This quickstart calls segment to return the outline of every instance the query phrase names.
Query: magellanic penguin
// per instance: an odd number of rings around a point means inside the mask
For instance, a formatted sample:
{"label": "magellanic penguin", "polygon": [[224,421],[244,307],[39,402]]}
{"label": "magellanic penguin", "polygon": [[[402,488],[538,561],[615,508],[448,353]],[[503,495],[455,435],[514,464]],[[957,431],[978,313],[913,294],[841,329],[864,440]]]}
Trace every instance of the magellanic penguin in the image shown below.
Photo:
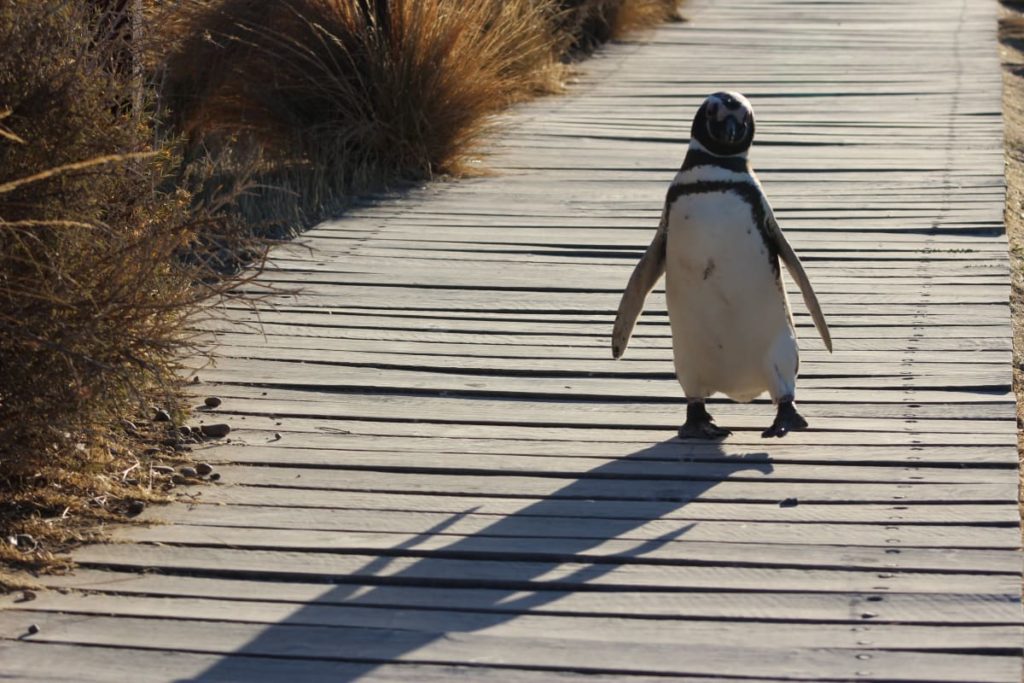
{"label": "magellanic penguin", "polygon": [[612,337],[612,355],[618,359],[625,350],[647,296],[664,272],[666,279],[666,298],[671,327],[676,375],[687,397],[687,417],[678,434],[683,438],[722,438],[731,432],[716,425],[704,406],[706,398],[718,391],[737,401],[748,402],[767,391],[777,406],[777,416],[762,437],[783,437],[790,431],[805,429],[808,422],[797,412],[794,401],[798,362],[798,347],[790,308],[780,273],[780,258],[799,287],[825,346],[832,351],[830,333],[816,297],[800,261],[783,234],[747,158],[755,130],[753,109],[743,94],[720,91],[706,98],[693,119],[689,148],[683,164],[669,188],[657,233],[631,276],[619,306]]}

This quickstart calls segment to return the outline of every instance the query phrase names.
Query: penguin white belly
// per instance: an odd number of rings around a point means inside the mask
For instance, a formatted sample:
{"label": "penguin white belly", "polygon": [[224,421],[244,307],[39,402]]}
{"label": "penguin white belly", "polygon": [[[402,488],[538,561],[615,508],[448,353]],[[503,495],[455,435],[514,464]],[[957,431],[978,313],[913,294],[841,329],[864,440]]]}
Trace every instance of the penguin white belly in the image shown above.
{"label": "penguin white belly", "polygon": [[749,401],[768,390],[775,401],[793,399],[798,362],[798,350],[787,299],[772,258],[755,222],[751,206],[736,192],[725,191],[683,195],[677,198],[669,212],[666,254],[666,297],[671,326],[676,374],[688,398],[700,400],[718,391],[740,402]]}

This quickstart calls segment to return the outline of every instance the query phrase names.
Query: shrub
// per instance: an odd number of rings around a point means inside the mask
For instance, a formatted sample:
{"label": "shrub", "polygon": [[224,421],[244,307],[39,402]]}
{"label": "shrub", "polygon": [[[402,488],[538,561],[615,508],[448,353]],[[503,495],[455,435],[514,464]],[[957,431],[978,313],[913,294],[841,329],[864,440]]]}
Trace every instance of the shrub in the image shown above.
{"label": "shrub", "polygon": [[219,222],[183,192],[166,186],[167,175],[176,164],[170,145],[154,145],[154,130],[144,110],[144,86],[124,60],[130,53],[118,16],[65,0],[0,1],[0,115],[0,294],[0,481],[65,462],[78,469],[89,468],[97,435],[120,413],[172,381],[176,360],[188,344],[183,325],[201,302],[225,288],[225,281],[210,277],[207,259],[178,257]]}
{"label": "shrub", "polygon": [[309,222],[352,193],[399,180],[464,173],[483,134],[491,128],[493,114],[528,96],[559,89],[566,54],[620,35],[623,31],[666,18],[675,11],[676,0],[281,0],[271,3],[248,0],[185,0],[167,10],[157,21],[163,42],[171,35],[176,45],[166,63],[165,102],[180,129],[189,136],[194,156],[214,152],[220,158],[260,158],[264,191],[245,213],[248,221]]}
{"label": "shrub", "polygon": [[159,23],[178,37],[178,47],[167,62],[166,102],[195,149],[258,148],[264,164],[264,185],[285,187],[289,197],[300,197],[303,205],[314,209],[351,191],[377,186],[399,177],[422,178],[465,170],[465,156],[489,125],[489,116],[526,95],[554,87],[557,64],[549,9],[531,0],[396,0],[358,3],[353,0],[282,0],[270,4],[249,0],[189,1]]}
{"label": "shrub", "polygon": [[610,40],[623,38],[629,32],[659,23],[678,19],[679,0],[559,0],[558,30],[566,36],[567,49],[571,52],[589,52],[599,45]]}

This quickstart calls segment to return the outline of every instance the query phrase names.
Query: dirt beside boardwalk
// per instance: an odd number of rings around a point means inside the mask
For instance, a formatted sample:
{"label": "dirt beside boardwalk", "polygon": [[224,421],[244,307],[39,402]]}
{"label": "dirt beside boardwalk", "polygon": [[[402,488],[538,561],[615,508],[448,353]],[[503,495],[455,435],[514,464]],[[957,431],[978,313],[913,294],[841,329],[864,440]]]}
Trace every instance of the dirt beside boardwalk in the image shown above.
{"label": "dirt beside boardwalk", "polygon": [[[1005,131],[1006,175],[1007,188],[1005,218],[1009,243],[1011,272],[1011,303],[1013,326],[1013,383],[1017,401],[1018,429],[1018,453],[1024,454],[1024,391],[1024,371],[1021,366],[1024,355],[1024,3],[1008,3],[1005,9],[1000,32],[1004,80],[1003,107]],[[1024,494],[1019,495],[1024,513]]]}

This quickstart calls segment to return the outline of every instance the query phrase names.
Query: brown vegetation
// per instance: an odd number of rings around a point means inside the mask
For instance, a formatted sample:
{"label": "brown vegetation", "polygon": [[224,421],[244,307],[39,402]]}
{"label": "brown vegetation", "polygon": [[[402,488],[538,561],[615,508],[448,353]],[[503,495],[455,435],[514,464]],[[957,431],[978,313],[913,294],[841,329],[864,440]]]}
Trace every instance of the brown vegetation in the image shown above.
{"label": "brown vegetation", "polygon": [[148,413],[150,400],[172,401],[177,360],[190,345],[185,326],[209,299],[223,293],[231,283],[216,274],[202,246],[219,234],[237,234],[215,214],[217,205],[202,205],[167,181],[177,164],[173,144],[156,144],[151,118],[143,112],[145,91],[123,59],[128,50],[115,16],[61,0],[38,0],[32,3],[0,1],[0,182],[0,531],[0,557],[37,561],[49,557],[41,538],[60,541],[78,537],[77,525],[83,518],[102,519],[153,493],[139,470],[133,478],[119,474],[139,468],[143,440],[129,441],[115,426],[121,416]]}
{"label": "brown vegetation", "polygon": [[559,88],[567,55],[577,48],[591,46],[642,25],[660,21],[675,12],[675,0],[467,0],[284,0],[274,3],[254,3],[247,0],[185,0],[157,22],[177,41],[166,65],[166,105],[175,112],[177,124],[190,138],[193,151],[213,150],[218,158],[259,158],[263,171],[260,184],[270,189],[247,206],[246,219],[295,222],[312,221],[350,194],[394,181],[464,173],[478,143],[491,126],[492,115],[516,101]]}
{"label": "brown vegetation", "polygon": [[[1021,429],[1024,424],[1024,3],[1004,2],[1007,8],[1000,23],[1000,36],[1004,66],[1003,110],[1005,130],[1006,178],[1007,185],[1005,219],[1010,251],[1011,273],[1011,307],[1013,323],[1013,375],[1018,414],[1018,451],[1022,457],[1022,477],[1024,477],[1024,433]],[[1021,498],[1022,519],[1024,519],[1024,479],[1022,479]]]}

